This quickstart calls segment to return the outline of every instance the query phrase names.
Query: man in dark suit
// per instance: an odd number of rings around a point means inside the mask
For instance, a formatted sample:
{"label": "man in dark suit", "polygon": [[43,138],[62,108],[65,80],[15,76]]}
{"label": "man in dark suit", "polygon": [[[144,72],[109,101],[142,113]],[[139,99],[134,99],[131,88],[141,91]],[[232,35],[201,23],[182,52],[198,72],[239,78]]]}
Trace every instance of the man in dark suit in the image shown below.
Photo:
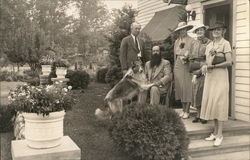
{"label": "man in dark suit", "polygon": [[143,64],[146,60],[145,61],[144,50],[144,44],[142,40],[138,38],[141,28],[141,25],[137,22],[135,22],[131,24],[131,34],[128,36],[122,39],[121,45],[120,48],[120,61],[123,74],[125,74],[129,68],[130,67],[134,64],[134,62],[139,60],[139,58],[142,62]]}
{"label": "man in dark suit", "polygon": [[160,102],[160,95],[168,92],[169,89],[171,84],[172,76],[170,62],[166,60],[161,57],[160,47],[155,45],[152,49],[152,53],[151,60],[146,63],[145,66],[145,73],[149,84],[147,85],[149,88],[146,87],[144,91],[142,91],[139,95],[139,102],[145,104],[148,92],[149,89],[150,95],[150,104],[154,105],[158,105]]}

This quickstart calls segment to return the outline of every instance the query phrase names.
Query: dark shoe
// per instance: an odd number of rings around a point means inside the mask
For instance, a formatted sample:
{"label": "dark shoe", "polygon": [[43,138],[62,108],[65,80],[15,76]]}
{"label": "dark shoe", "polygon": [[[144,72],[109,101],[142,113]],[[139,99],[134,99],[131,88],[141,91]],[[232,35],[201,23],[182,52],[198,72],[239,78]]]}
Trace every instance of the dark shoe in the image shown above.
{"label": "dark shoe", "polygon": [[205,120],[201,119],[201,123],[203,124],[206,124],[207,122],[207,120]]}
{"label": "dark shoe", "polygon": [[201,119],[196,117],[192,122],[192,123],[196,123],[200,122]]}

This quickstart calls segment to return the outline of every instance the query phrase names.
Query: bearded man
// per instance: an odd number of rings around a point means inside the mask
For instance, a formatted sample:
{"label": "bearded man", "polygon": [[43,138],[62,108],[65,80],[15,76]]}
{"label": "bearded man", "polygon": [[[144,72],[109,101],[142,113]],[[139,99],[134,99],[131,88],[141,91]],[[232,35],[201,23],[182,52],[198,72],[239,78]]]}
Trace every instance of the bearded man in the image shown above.
{"label": "bearded man", "polygon": [[145,72],[147,80],[151,87],[146,90],[143,90],[139,95],[139,102],[142,103],[146,103],[147,95],[149,91],[150,97],[150,104],[154,105],[158,105],[160,102],[160,95],[165,93],[169,90],[168,84],[169,86],[172,79],[172,76],[170,62],[167,60],[163,59],[161,55],[160,46],[153,46],[152,51],[151,60],[146,63],[145,66]]}

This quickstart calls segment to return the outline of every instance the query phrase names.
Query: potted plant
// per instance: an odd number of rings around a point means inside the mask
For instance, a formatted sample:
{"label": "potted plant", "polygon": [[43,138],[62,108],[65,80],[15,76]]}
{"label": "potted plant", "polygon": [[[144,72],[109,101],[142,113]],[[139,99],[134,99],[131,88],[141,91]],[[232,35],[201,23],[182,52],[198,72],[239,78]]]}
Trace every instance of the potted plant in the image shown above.
{"label": "potted plant", "polygon": [[55,61],[56,68],[56,72],[57,78],[65,78],[65,76],[67,72],[67,67],[69,66],[67,61],[65,60],[59,60]]}
{"label": "potted plant", "polygon": [[57,146],[61,144],[61,139],[63,136],[63,121],[65,112],[71,108],[75,101],[70,90],[72,89],[71,85],[65,88],[60,84],[55,85],[39,86],[34,86],[24,85],[20,86],[9,94],[9,99],[11,102],[10,106],[14,108],[17,111],[22,113],[24,117],[25,121],[25,136],[28,147],[41,149],[44,148],[49,148]]}
{"label": "potted plant", "polygon": [[51,71],[51,66],[54,60],[51,56],[47,55],[48,56],[44,56],[42,59],[41,63],[42,69],[42,73],[43,75],[47,75],[48,76]]}

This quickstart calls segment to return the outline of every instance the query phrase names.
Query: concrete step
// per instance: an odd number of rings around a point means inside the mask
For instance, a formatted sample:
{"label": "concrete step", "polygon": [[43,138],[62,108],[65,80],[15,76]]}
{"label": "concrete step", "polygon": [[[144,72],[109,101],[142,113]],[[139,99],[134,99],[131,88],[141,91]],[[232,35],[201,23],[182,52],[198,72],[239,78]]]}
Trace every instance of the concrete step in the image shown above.
{"label": "concrete step", "polygon": [[241,151],[239,152],[226,153],[222,154],[211,155],[209,156],[200,157],[192,158],[191,156],[190,160],[250,160],[250,151]]}
{"label": "concrete step", "polygon": [[218,147],[214,147],[213,145],[213,141],[206,141],[202,139],[195,140],[191,140],[190,144],[189,145],[189,150],[190,156],[194,158],[196,157],[200,157],[213,155],[218,154],[223,154],[233,152],[245,151],[249,151],[250,149],[250,135],[248,134],[244,135],[242,135],[234,136],[224,137],[222,144]]}

